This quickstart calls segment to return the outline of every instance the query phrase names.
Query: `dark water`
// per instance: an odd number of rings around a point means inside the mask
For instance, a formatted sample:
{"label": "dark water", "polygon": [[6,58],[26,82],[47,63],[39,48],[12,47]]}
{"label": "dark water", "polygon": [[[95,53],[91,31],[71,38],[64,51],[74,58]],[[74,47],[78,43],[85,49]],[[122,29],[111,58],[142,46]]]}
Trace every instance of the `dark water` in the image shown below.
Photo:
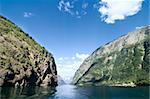
{"label": "dark water", "polygon": [[92,86],[88,87],[79,87],[71,85],[61,85],[63,86],[59,86],[56,88],[50,88],[34,87],[22,88],[18,88],[6,87],[0,88],[0,99],[149,99],[149,89],[150,87],[138,87],[132,88],[114,87],[96,87]]}

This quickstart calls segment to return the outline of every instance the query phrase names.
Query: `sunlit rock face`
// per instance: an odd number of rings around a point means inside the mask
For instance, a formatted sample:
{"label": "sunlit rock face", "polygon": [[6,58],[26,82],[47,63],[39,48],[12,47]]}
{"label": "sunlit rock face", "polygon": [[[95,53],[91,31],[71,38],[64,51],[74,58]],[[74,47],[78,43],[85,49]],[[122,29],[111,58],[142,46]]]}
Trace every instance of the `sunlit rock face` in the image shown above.
{"label": "sunlit rock face", "polygon": [[89,84],[96,85],[100,85],[119,86],[128,86],[145,85],[149,85],[150,83],[150,77],[149,79],[150,73],[149,74],[150,68],[150,61],[149,63],[150,55],[150,26],[146,26],[146,27],[136,30],[125,35],[113,41],[106,44],[107,45],[102,46],[94,51],[81,65],[79,69],[77,70],[73,79],[73,83],[75,84],[84,85]]}
{"label": "sunlit rock face", "polygon": [[35,41],[29,35],[25,33],[18,27],[13,23],[2,16],[0,16],[0,86],[32,86],[36,85],[41,86],[56,86],[57,84],[57,76],[56,65],[54,59],[54,58],[51,53],[48,52],[45,48],[40,45]]}

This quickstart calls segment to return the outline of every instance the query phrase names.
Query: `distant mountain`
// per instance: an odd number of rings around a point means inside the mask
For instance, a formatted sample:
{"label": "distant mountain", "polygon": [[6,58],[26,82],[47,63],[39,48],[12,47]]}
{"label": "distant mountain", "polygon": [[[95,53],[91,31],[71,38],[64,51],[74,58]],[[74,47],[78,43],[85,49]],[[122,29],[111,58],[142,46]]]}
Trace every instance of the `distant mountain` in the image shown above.
{"label": "distant mountain", "polygon": [[57,76],[58,80],[58,85],[62,85],[67,84],[65,82],[60,75]]}
{"label": "distant mountain", "polygon": [[136,30],[125,35],[111,42],[110,42],[94,51],[82,64],[78,70],[77,70],[73,79],[73,83],[75,84],[82,85],[99,85],[118,86],[130,86],[145,85],[149,85],[150,83],[150,72],[149,74],[150,68],[150,26],[146,26],[146,27]]}
{"label": "distant mountain", "polygon": [[51,53],[48,52],[45,48],[40,45],[35,41],[29,35],[25,33],[18,27],[13,23],[4,17],[2,16],[0,16],[0,86],[28,86],[32,85],[45,86],[56,86],[57,84],[57,74],[56,67],[55,63],[54,58]]}

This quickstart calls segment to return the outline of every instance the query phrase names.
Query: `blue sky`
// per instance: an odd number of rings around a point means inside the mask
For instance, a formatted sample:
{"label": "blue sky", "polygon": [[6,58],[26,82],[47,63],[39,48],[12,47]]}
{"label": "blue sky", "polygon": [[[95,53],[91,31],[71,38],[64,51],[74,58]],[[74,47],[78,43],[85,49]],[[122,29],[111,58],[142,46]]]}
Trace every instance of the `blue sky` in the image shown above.
{"label": "blue sky", "polygon": [[15,23],[20,27],[26,32],[30,34],[35,40],[43,46],[50,52],[54,55],[57,64],[58,72],[63,78],[67,80],[71,78],[79,66],[86,57],[92,53],[95,49],[108,42],[113,40],[126,33],[134,30],[138,27],[149,25],[149,6],[148,8],[149,3],[148,0],[0,0],[0,14],[6,17]]}

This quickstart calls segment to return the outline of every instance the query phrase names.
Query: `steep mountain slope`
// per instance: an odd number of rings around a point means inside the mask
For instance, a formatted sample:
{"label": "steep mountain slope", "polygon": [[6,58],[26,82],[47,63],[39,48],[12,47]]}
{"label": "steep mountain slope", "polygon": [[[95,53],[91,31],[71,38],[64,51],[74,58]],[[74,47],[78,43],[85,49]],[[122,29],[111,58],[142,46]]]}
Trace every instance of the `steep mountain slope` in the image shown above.
{"label": "steep mountain slope", "polygon": [[148,26],[141,29],[137,30],[133,32],[128,33],[128,34],[117,39],[99,48],[95,51],[87,58],[76,72],[74,77],[73,79],[73,83],[81,85],[86,84],[100,85],[119,86],[128,86],[143,85],[150,84],[150,72],[149,74],[150,68],[150,27]]}
{"label": "steep mountain slope", "polygon": [[48,52],[45,48],[41,46],[29,36],[29,35],[25,33],[18,27],[13,23],[2,16],[0,16],[0,86],[28,86],[32,85],[47,86],[56,86],[57,84],[57,74],[55,62],[53,57],[51,53]]}

